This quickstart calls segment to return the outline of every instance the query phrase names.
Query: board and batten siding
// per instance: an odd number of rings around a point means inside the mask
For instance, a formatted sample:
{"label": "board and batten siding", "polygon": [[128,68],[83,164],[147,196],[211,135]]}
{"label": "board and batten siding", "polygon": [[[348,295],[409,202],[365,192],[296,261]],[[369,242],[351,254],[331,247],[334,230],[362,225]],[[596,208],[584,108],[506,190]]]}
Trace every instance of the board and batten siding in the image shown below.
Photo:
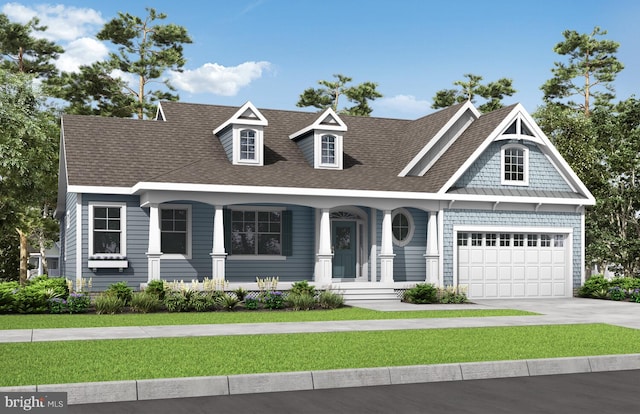
{"label": "board and batten siding", "polygon": [[458,225],[489,226],[504,228],[504,232],[517,233],[519,227],[573,228],[572,249],[572,270],[573,288],[579,287],[581,283],[582,268],[584,259],[582,255],[583,248],[582,243],[581,213],[555,212],[498,211],[462,209],[446,209],[444,213],[444,223],[443,227],[444,235],[442,254],[443,258],[443,282],[445,286],[452,286],[454,266],[453,259],[453,249],[457,247],[457,243],[453,238],[453,227]]}
{"label": "board and batten siding", "polygon": [[457,181],[454,187],[459,188],[490,188],[523,189],[554,191],[573,191],[570,187],[545,155],[540,150],[536,144],[526,141],[522,142],[529,150],[529,183],[528,187],[505,185],[501,184],[502,165],[501,152],[502,147],[517,141],[498,141],[491,144]]}
{"label": "board and batten siding", "polygon": [[292,255],[280,260],[261,260],[257,257],[246,260],[234,259],[229,255],[226,264],[226,279],[230,282],[255,282],[257,277],[263,278],[268,277],[278,277],[281,282],[294,282],[304,280],[312,281],[315,263],[315,209],[307,207],[292,205],[281,205],[268,204],[274,207],[281,207],[292,212],[292,227],[293,231],[292,250]]}
{"label": "board and batten siding", "polygon": [[[428,216],[427,212],[413,208],[404,209],[411,215],[415,226],[413,235],[409,243],[404,246],[399,246],[393,243],[393,252],[395,255],[393,265],[394,277],[394,281],[399,282],[414,282],[425,281],[426,277],[426,261],[424,256],[426,252],[426,241]],[[377,247],[377,269],[381,269],[380,258],[380,252],[382,229],[383,211],[379,210],[377,212],[376,231],[377,239],[376,243]],[[377,279],[380,280],[380,271],[378,270]]]}
{"label": "board and batten siding", "polygon": [[[148,261],[146,255],[148,248],[149,218],[149,209],[140,208],[139,196],[108,195],[94,194],[83,194],[82,201],[82,219],[83,223],[82,240],[82,277],[87,278],[92,278],[92,289],[96,291],[106,290],[110,284],[122,281],[126,281],[129,286],[137,290],[141,283],[147,283],[148,267]],[[89,225],[88,221],[89,203],[96,202],[126,202],[126,226],[127,238],[126,242],[128,269],[98,269],[94,270],[87,267],[88,261],[88,233]]]}

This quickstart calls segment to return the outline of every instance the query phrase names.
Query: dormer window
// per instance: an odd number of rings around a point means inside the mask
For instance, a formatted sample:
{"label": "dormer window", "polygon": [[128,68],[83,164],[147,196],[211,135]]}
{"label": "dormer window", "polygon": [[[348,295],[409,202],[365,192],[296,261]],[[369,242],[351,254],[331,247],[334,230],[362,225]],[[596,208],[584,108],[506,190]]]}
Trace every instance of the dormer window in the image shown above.
{"label": "dormer window", "polygon": [[256,161],[256,132],[252,130],[246,129],[240,131],[240,160],[249,160]]}
{"label": "dormer window", "polygon": [[529,150],[525,145],[515,144],[510,144],[502,147],[502,176],[501,183],[504,185],[510,185],[527,186],[529,181],[528,172],[528,162]]}
{"label": "dormer window", "polygon": [[305,158],[314,169],[334,169],[341,170],[343,167],[343,144],[344,134],[347,130],[347,126],[331,108],[328,108],[310,125],[290,135],[289,138],[297,143],[301,150]]}
{"label": "dormer window", "polygon": [[322,135],[321,140],[321,165],[334,166],[336,165],[336,137],[333,135]]}
{"label": "dormer window", "polygon": [[251,165],[260,166],[264,165],[264,129],[268,124],[266,118],[248,101],[230,118],[225,122],[216,128],[213,133],[219,138],[229,160],[235,165]]}

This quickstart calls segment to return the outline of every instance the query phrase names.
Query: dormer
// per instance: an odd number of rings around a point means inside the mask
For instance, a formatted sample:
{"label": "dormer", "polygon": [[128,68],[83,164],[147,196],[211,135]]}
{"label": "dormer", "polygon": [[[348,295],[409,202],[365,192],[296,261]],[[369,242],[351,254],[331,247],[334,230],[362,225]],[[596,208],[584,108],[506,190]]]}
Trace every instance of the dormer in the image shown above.
{"label": "dormer", "polygon": [[231,117],[212,132],[220,139],[229,160],[235,165],[253,165],[260,166],[264,165],[264,127],[268,125],[267,120],[251,102],[247,102]]}
{"label": "dormer", "polygon": [[306,160],[316,169],[328,169],[343,170],[343,142],[344,134],[347,130],[347,126],[331,108],[328,108],[310,125],[290,135],[289,138],[298,144]]}

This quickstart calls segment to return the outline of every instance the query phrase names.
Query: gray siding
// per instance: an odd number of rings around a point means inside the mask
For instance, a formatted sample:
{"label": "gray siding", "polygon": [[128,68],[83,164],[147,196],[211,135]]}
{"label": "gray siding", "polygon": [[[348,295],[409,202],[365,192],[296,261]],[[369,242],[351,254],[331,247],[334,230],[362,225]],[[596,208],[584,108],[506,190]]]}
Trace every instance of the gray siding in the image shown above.
{"label": "gray siding", "polygon": [[573,277],[573,288],[579,287],[581,282],[581,271],[584,261],[582,255],[583,247],[581,243],[582,232],[581,227],[581,213],[528,212],[506,211],[472,210],[454,210],[444,210],[444,231],[443,250],[444,266],[443,277],[445,286],[453,285],[453,251],[455,244],[453,238],[453,225],[484,225],[512,227],[514,232],[521,226],[534,227],[564,227],[573,229],[572,251],[573,257],[572,271]]}
{"label": "gray siding", "polygon": [[63,239],[63,244],[61,247],[61,255],[63,260],[61,260],[61,275],[69,278],[75,281],[76,273],[76,211],[77,193],[66,193],[66,205],[69,221],[69,228],[66,227],[66,222],[63,221],[62,225],[65,226],[61,230],[61,234],[64,234]]}
{"label": "gray siding", "polygon": [[491,144],[469,168],[456,183],[454,187],[459,188],[506,188],[521,189],[526,188],[535,190],[558,191],[572,191],[570,187],[546,157],[534,143],[524,141],[524,143],[529,149],[529,187],[501,185],[502,166],[501,161],[501,148],[511,142],[509,141],[498,141]]}
{"label": "gray siding", "polygon": [[212,260],[210,254],[212,250],[213,240],[213,229],[214,207],[204,203],[181,201],[177,201],[173,204],[191,204],[192,235],[191,233],[192,252],[191,259],[161,259],[161,278],[165,280],[183,280],[188,283],[193,279],[198,279],[203,280],[205,276],[211,278],[212,266]]}
{"label": "gray siding", "polygon": [[[394,281],[400,282],[407,281],[424,281],[426,277],[426,261],[424,255],[426,251],[426,242],[428,214],[424,211],[412,208],[406,208],[413,219],[415,228],[413,236],[410,242],[405,246],[399,246],[393,243],[394,263]],[[382,226],[383,212],[378,209],[376,228],[377,226],[377,279],[380,280],[380,251],[382,232]]]}
{"label": "gray siding", "polygon": [[[87,278],[92,278],[94,291],[104,291],[110,284],[121,281],[126,281],[133,289],[138,289],[140,284],[147,282],[148,264],[146,254],[148,246],[149,210],[140,207],[139,197],[135,196],[109,195],[83,194],[82,205],[83,209],[82,254],[83,263],[82,268],[82,277]],[[87,268],[88,260],[88,220],[89,202],[126,202],[127,246],[127,253],[128,267],[121,272],[117,269],[99,269],[95,270]]]}
{"label": "gray siding", "polygon": [[306,159],[313,168],[314,164],[314,137],[313,133],[312,133],[305,136],[297,141],[305,159]]}
{"label": "gray siding", "polygon": [[233,128],[229,127],[220,132],[219,138],[225,152],[228,158],[232,163],[233,159]]}
{"label": "gray siding", "polygon": [[293,282],[303,280],[312,280],[313,276],[315,260],[314,248],[315,244],[315,216],[314,209],[300,206],[284,205],[286,209],[292,211],[293,245],[293,255],[288,257],[284,260],[236,260],[229,258],[226,262],[226,279],[230,282],[255,282],[257,277],[279,277],[279,281]]}

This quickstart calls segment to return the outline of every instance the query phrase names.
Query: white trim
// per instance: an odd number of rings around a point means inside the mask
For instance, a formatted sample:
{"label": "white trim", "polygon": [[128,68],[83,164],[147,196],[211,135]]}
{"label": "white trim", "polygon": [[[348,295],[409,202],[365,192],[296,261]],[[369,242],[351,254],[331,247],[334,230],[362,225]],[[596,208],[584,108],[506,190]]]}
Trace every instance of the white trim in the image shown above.
{"label": "white trim", "polygon": [[[323,130],[316,130],[314,133],[314,168],[319,169],[334,169],[343,170],[343,135]],[[335,162],[331,164],[329,163],[322,163],[322,137],[329,136],[334,137],[334,158]]]}
{"label": "white trim", "polygon": [[[529,149],[526,145],[514,143],[509,143],[501,146],[500,151],[501,162],[500,167],[500,177],[502,185],[523,186],[529,186]],[[509,149],[515,149],[523,151],[523,181],[513,180],[507,180],[505,177],[505,151]]]}
{"label": "white trim", "polygon": [[232,261],[240,260],[245,261],[286,261],[288,256],[270,255],[234,255],[230,254],[227,256],[227,260]]}
{"label": "white trim", "polygon": [[[368,221],[368,214],[361,208],[354,206],[339,206],[330,210],[330,214],[338,212],[346,212],[358,217],[350,219],[348,218],[343,219],[339,218],[330,218],[330,230],[333,230],[333,222],[354,222],[356,229],[356,262],[355,267],[356,273],[354,278],[347,277],[341,279],[352,281],[354,280],[358,282],[366,281],[365,277],[368,273],[368,271],[365,275],[364,268],[368,263],[367,252],[368,227],[364,224]],[[333,242],[333,234],[331,234],[329,239]],[[334,281],[338,279],[339,278],[335,278]]]}
{"label": "white trim", "polygon": [[[232,161],[234,165],[241,165],[264,166],[264,133],[262,127],[254,127],[243,124],[234,124],[232,131],[232,156],[233,160]],[[254,151],[255,159],[241,159],[241,132],[246,130],[253,131],[254,133]]]}
{"label": "white trim", "polygon": [[[250,126],[250,125],[257,126],[268,126],[268,121],[254,105],[248,100],[243,106],[238,109],[231,117],[217,128],[213,130],[213,134],[215,135],[226,128],[228,126],[234,124],[238,124]],[[248,111],[252,113],[255,117],[255,119],[242,118],[243,114],[247,113]]]}
{"label": "white trim", "polygon": [[192,204],[177,204],[165,203],[158,205],[158,217],[160,229],[159,235],[160,239],[157,244],[160,246],[160,251],[162,251],[161,239],[162,233],[162,210],[187,210],[186,249],[186,254],[177,254],[163,253],[160,259],[163,260],[171,260],[175,259],[188,260],[192,258],[192,239],[193,235],[192,228]]}
{"label": "white trim", "polygon": [[581,215],[581,258],[580,265],[581,263],[580,270],[580,285],[584,285],[586,276],[586,268],[585,270],[586,262],[586,250],[585,217],[584,210]]}
{"label": "white trim", "polygon": [[370,262],[371,266],[370,273],[370,281],[374,283],[377,282],[377,208],[370,208]]}
{"label": "white trim", "polygon": [[[157,120],[161,119],[163,122],[167,120],[166,119],[163,108],[162,107],[161,102],[159,102],[158,105],[155,117],[155,120]],[[159,117],[158,115],[160,115],[160,119]]]}
{"label": "white trim", "polygon": [[83,259],[82,244],[83,246],[82,237],[82,232],[83,228],[82,223],[82,194],[77,194],[76,201],[76,244],[75,272],[76,280],[76,287],[80,286],[79,282],[82,277],[82,269]]}
{"label": "white trim", "polygon": [[93,251],[93,223],[94,207],[119,207],[121,211],[120,212],[120,252],[116,255],[126,257],[127,255],[127,225],[126,215],[127,209],[126,202],[98,202],[92,201],[88,203],[88,255],[89,259],[111,256],[115,254],[95,254]]}
{"label": "white trim", "polygon": [[[458,120],[461,117],[467,112],[467,110],[471,111],[476,120],[482,115],[480,113],[469,100],[467,101],[432,138],[398,175],[401,177],[405,177],[424,157],[433,146],[442,138],[445,133],[449,131]],[[449,146],[458,138],[464,130],[464,128],[460,132],[453,137]],[[443,153],[439,153],[437,158]],[[469,123],[465,126],[468,127]]]}
{"label": "white trim", "polygon": [[[410,243],[414,235],[415,229],[415,222],[411,213],[405,208],[399,208],[392,211],[392,234],[393,244],[400,247],[404,247]],[[406,238],[403,240],[397,240],[393,231],[393,221],[397,215],[402,214],[407,218],[408,224],[408,232]]]}
{"label": "white trim", "polygon": [[[299,137],[304,135],[309,132],[315,130],[321,130],[335,132],[346,132],[348,129],[346,124],[342,120],[335,112],[332,108],[327,108],[312,124],[294,133],[289,135],[290,140],[294,140]],[[333,118],[336,122],[334,125],[323,123],[323,121],[330,117]]]}

